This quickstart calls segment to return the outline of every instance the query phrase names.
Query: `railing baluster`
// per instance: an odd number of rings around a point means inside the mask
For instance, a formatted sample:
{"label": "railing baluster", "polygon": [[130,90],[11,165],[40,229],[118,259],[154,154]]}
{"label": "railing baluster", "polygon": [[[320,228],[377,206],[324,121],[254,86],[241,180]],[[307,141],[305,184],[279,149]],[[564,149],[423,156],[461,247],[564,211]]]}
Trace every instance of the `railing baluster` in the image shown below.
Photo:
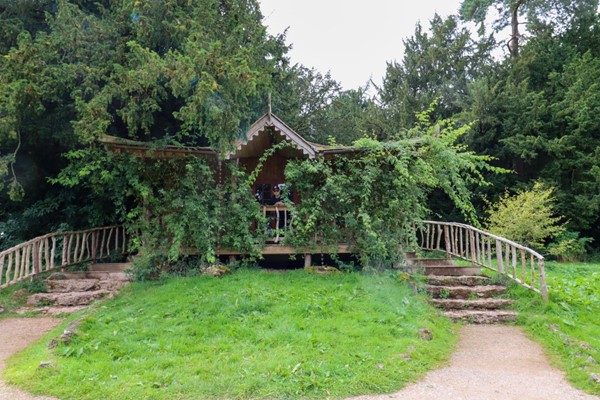
{"label": "railing baluster", "polygon": [[535,267],[534,257],[532,253],[531,255],[531,263],[532,279],[531,286],[534,287],[535,287],[536,280]]}
{"label": "railing baluster", "polygon": [[15,269],[11,282],[12,282],[16,281],[14,280],[20,278],[20,272],[22,267],[21,256],[21,251],[22,247],[17,250],[15,258]]}
{"label": "railing baluster", "polygon": [[110,256],[110,244],[111,238],[113,231],[114,228],[111,227],[108,233],[108,235],[106,243],[107,256]]}
{"label": "railing baluster", "polygon": [[50,242],[48,238],[45,238],[44,241],[44,249],[45,249],[44,253],[45,265],[45,269],[43,270],[47,270],[50,269],[50,251],[49,244]]}
{"label": "railing baluster", "polygon": [[503,263],[503,257],[502,244],[500,240],[496,240],[496,247],[497,267],[499,275],[503,274],[504,270]]}
{"label": "railing baluster", "polygon": [[27,276],[30,262],[30,245],[28,245],[24,247],[21,262],[21,267],[19,275],[19,279],[24,277]]}
{"label": "railing baluster", "polygon": [[74,250],[73,255],[73,260],[74,262],[78,262],[78,252],[80,244],[80,234],[76,233],[75,232],[76,241]]}
{"label": "railing baluster", "polygon": [[512,265],[513,275],[513,279],[517,280],[517,272],[516,268],[517,266],[517,262],[516,247],[512,246],[511,245],[512,251]]}
{"label": "railing baluster", "polygon": [[50,269],[54,269],[55,263],[56,248],[57,242],[56,236],[53,236],[52,239],[52,247],[50,257]]}
{"label": "railing baluster", "polygon": [[504,249],[504,258],[505,256],[504,262],[505,270],[506,268],[505,274],[508,275],[510,271],[509,272],[510,264],[509,249],[509,245],[510,244],[506,243]]}
{"label": "railing baluster", "polygon": [[444,225],[444,242],[446,251],[446,255],[449,259],[451,252],[451,248],[450,235],[448,227]]}
{"label": "railing baluster", "polygon": [[70,264],[72,259],[72,253],[71,251],[73,239],[75,235],[71,233],[69,236],[67,252],[67,264]]}
{"label": "railing baluster", "polygon": [[544,264],[544,260],[539,258],[538,263],[538,267],[540,275],[540,289],[541,295],[543,300],[546,301],[548,300],[548,292],[546,282]]}
{"label": "railing baluster", "polygon": [[525,255],[525,251],[524,249],[520,249],[521,261],[521,279],[524,284],[525,282],[525,272],[526,262]]}
{"label": "railing baluster", "polygon": [[87,248],[87,233],[82,233],[81,236],[82,236],[81,243],[81,248],[79,258],[77,261],[77,262],[81,262],[84,260],[86,248]]}
{"label": "railing baluster", "polygon": [[11,280],[10,274],[13,268],[13,252],[9,253],[8,258],[7,270],[5,280],[5,284],[8,284]]}
{"label": "railing baluster", "polygon": [[0,287],[2,287],[3,275],[4,268],[5,254],[1,254],[0,257]]}
{"label": "railing baluster", "polygon": [[114,249],[117,250],[118,250],[119,246],[119,229],[117,226],[115,229],[115,244]]}
{"label": "railing baluster", "polygon": [[104,254],[104,247],[106,236],[106,229],[102,229],[102,238],[100,246],[100,253],[99,257],[102,258]]}
{"label": "railing baluster", "polygon": [[471,259],[474,264],[478,263],[477,262],[477,253],[478,248],[476,247],[475,246],[475,233],[472,231],[470,231],[470,239],[471,255]]}
{"label": "railing baluster", "polygon": [[488,251],[488,266],[491,270],[492,268],[492,259],[491,242],[491,237],[488,237],[487,243]]}
{"label": "railing baluster", "polygon": [[40,254],[41,256],[40,246],[39,242],[35,242],[33,245],[33,274],[37,274],[41,272]]}
{"label": "railing baluster", "polygon": [[67,265],[68,263],[68,258],[67,254],[68,248],[68,235],[64,234],[63,237],[63,245],[61,263],[61,267],[63,267]]}

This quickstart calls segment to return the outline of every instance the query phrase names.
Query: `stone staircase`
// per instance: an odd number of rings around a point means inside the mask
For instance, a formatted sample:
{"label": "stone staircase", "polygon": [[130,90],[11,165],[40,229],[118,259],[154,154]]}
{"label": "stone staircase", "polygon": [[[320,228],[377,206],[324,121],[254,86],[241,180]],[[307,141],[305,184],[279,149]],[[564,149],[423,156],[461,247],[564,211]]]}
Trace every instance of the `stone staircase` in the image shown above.
{"label": "stone staircase", "polygon": [[489,277],[483,276],[479,267],[469,266],[457,266],[452,259],[442,258],[422,259],[417,257],[414,253],[407,253],[406,267],[414,272],[420,272],[424,274],[427,282],[425,289],[432,297],[431,304],[443,310],[443,314],[454,321],[460,321],[478,324],[488,324],[508,322],[516,320],[517,312],[504,309],[512,303],[512,299],[496,298],[506,292],[507,288],[501,285],[492,284]]}
{"label": "stone staircase", "polygon": [[124,271],[131,266],[130,263],[108,263],[104,264],[92,264],[87,271],[61,272],[53,272],[44,282],[48,293],[38,293],[31,295],[27,298],[27,307],[24,311],[37,311],[47,314],[54,314],[71,313],[86,307],[101,298],[111,298],[124,286],[128,283],[129,277]]}

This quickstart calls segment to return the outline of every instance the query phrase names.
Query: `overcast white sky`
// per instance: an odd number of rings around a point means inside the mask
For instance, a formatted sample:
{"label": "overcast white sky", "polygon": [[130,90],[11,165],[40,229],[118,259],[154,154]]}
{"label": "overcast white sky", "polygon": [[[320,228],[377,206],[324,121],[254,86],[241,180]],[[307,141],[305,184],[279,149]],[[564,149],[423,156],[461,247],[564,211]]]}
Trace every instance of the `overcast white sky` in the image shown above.
{"label": "overcast white sky", "polygon": [[386,69],[386,61],[401,60],[403,55],[402,39],[412,36],[417,22],[428,28],[429,23],[435,12],[443,16],[457,13],[461,0],[415,0],[411,1],[389,0],[259,0],[265,23],[271,34],[281,33],[288,27],[287,43],[291,43],[293,47],[290,56],[293,63],[301,63],[308,67],[315,67],[322,73],[330,71],[333,78],[342,83],[344,89],[354,89],[364,85],[372,77],[375,83],[380,83]]}

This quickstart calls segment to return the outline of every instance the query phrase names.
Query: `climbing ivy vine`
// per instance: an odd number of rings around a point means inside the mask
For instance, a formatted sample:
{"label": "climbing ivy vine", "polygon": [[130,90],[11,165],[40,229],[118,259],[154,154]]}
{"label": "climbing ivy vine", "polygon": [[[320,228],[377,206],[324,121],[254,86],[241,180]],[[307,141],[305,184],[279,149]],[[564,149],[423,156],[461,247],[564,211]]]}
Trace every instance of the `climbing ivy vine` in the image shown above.
{"label": "climbing ivy vine", "polygon": [[332,251],[340,241],[351,244],[358,255],[364,267],[387,268],[401,260],[403,250],[414,245],[414,228],[430,213],[425,204],[428,194],[435,189],[442,189],[461,211],[466,219],[477,224],[475,212],[471,202],[470,184],[485,185],[481,171],[488,170],[498,172],[504,172],[488,164],[490,157],[474,155],[463,146],[456,144],[456,140],[467,131],[468,127],[456,128],[450,120],[432,124],[428,112],[419,114],[419,124],[396,141],[380,142],[374,139],[365,138],[354,142],[355,152],[351,155],[344,154],[327,159],[322,157],[316,159],[290,162],[286,169],[286,180],[294,190],[298,191],[302,200],[300,204],[290,206],[294,215],[292,234],[288,241],[295,246],[329,247]]}

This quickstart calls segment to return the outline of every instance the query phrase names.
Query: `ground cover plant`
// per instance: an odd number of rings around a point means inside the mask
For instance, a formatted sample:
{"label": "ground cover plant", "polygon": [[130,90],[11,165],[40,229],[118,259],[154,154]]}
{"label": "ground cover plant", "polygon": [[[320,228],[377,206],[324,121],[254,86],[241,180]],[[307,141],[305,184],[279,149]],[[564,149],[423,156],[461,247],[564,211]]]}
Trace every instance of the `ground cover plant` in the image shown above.
{"label": "ground cover plant", "polygon": [[568,379],[575,386],[594,394],[600,395],[600,384],[594,381],[592,375],[600,377],[600,264],[585,264],[548,262],[545,267],[549,289],[550,301],[544,304],[539,295],[516,285],[511,285],[510,294],[515,300],[519,315],[517,323],[523,326],[529,334],[543,345],[550,353],[552,362],[565,371]]}
{"label": "ground cover plant", "polygon": [[[352,395],[395,391],[445,360],[455,346],[455,327],[436,313],[405,281],[391,274],[380,275],[352,273],[321,276],[301,271],[274,273],[252,270],[240,270],[220,279],[207,277],[177,278],[164,282],[136,282],[117,298],[106,303],[83,320],[73,341],[50,350],[45,349],[51,335],[10,360],[4,378],[34,392],[69,399],[140,399],[283,398],[341,398]],[[419,339],[420,328],[430,329],[434,335],[431,341]],[[44,369],[38,368],[41,361],[51,361],[54,366]],[[62,333],[59,327],[52,335]]]}

